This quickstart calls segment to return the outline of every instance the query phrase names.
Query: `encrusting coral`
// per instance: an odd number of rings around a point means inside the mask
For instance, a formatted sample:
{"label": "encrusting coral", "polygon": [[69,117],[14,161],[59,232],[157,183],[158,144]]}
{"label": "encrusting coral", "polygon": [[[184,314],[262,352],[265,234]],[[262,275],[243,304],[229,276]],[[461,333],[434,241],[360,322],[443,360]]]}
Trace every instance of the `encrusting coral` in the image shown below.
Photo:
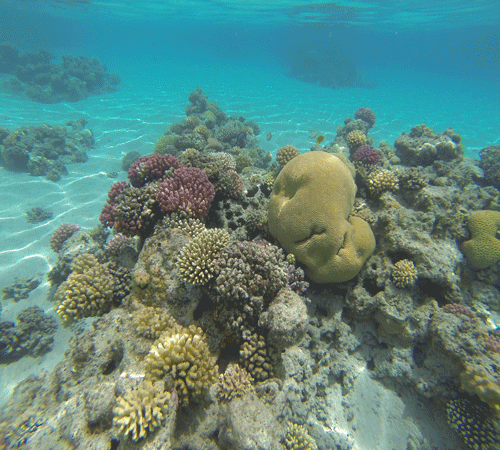
{"label": "encrusting coral", "polygon": [[181,249],[176,264],[179,275],[184,282],[189,284],[202,285],[208,282],[214,276],[215,266],[215,261],[224,247],[229,244],[229,235],[227,231],[222,229],[207,229],[200,233]]}
{"label": "encrusting coral", "polygon": [[149,380],[141,380],[139,384],[136,388],[128,390],[124,395],[117,398],[116,405],[113,410],[113,424],[118,433],[136,442],[144,438],[156,428],[160,427],[168,413],[170,394],[164,390],[163,383],[158,383],[154,384]]}
{"label": "encrusting coral", "polygon": [[145,360],[145,368],[147,376],[161,381],[166,375],[171,377],[181,405],[186,406],[192,401],[199,401],[207,389],[218,380],[218,367],[216,363],[216,358],[212,356],[205,340],[203,330],[191,324],[188,328],[180,328],[176,327],[163,333],[158,340],[154,343]]}
{"label": "encrusting coral", "polygon": [[392,282],[399,288],[405,288],[410,286],[414,284],[417,278],[417,270],[412,260],[404,259],[399,261],[394,264],[394,268],[391,275]]}
{"label": "encrusting coral", "polygon": [[500,240],[498,239],[500,226],[500,212],[487,210],[485,211],[478,211],[470,214],[468,221],[468,227],[471,233],[471,239],[462,244],[462,250],[466,257],[470,267],[475,270],[484,269],[493,265],[500,260]]}
{"label": "encrusting coral", "polygon": [[272,236],[276,238],[287,252],[294,254],[297,259],[306,266],[306,273],[313,281],[322,283],[341,282],[349,280],[356,276],[364,263],[375,249],[375,238],[367,222],[357,217],[351,216],[355,198],[354,168],[342,157],[319,151],[312,151],[296,157],[287,164],[276,178],[271,196],[268,217],[269,230]]}

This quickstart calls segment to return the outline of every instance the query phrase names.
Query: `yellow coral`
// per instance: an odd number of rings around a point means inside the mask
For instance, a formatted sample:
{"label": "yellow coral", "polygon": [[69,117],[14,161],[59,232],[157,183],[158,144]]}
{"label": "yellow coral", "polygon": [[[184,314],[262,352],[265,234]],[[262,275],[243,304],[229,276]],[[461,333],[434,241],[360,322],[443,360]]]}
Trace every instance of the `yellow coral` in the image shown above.
{"label": "yellow coral", "polygon": [[162,333],[169,329],[172,329],[177,326],[175,320],[161,308],[155,307],[143,307],[141,306],[136,309],[133,314],[133,320],[136,332],[140,335],[150,339],[158,339]]}
{"label": "yellow coral", "polygon": [[167,416],[170,394],[164,390],[163,383],[159,383],[155,386],[150,380],[143,380],[136,389],[128,390],[124,396],[117,397],[117,404],[113,410],[113,424],[119,433],[135,441],[144,438],[156,428],[160,427],[162,422]]}
{"label": "yellow coral", "polygon": [[394,284],[399,288],[404,288],[410,286],[416,282],[417,276],[417,270],[413,262],[407,259],[403,259],[395,263],[395,267],[392,272],[392,280]]}
{"label": "yellow coral", "polygon": [[299,150],[295,147],[291,145],[287,145],[278,149],[276,158],[278,162],[281,166],[285,166],[288,162],[300,154]]}
{"label": "yellow coral", "polygon": [[376,196],[382,195],[381,194],[386,191],[395,191],[399,189],[399,181],[397,175],[392,171],[384,169],[378,169],[370,173],[368,177],[367,185],[371,195]]}
{"label": "yellow coral", "polygon": [[183,328],[163,333],[150,350],[145,361],[146,376],[161,380],[168,375],[172,377],[179,401],[182,405],[186,406],[193,400],[199,400],[208,388],[217,381],[218,369],[215,357],[211,356],[208,346],[204,339],[203,331],[192,324],[189,328]]}
{"label": "yellow coral", "polygon": [[286,450],[316,450],[318,449],[317,445],[314,440],[309,434],[306,427],[303,425],[299,425],[291,422],[288,426],[284,446]]}
{"label": "yellow coral", "polygon": [[178,272],[181,278],[185,283],[199,285],[207,283],[213,276],[215,267],[214,263],[220,252],[229,242],[229,234],[224,229],[209,229],[203,231],[181,249],[176,264]]}
{"label": "yellow coral", "polygon": [[229,364],[224,374],[219,375],[218,396],[221,401],[229,401],[234,398],[241,397],[244,393],[252,391],[254,389],[252,384],[253,380],[249,373],[243,368],[236,364]]}
{"label": "yellow coral", "polygon": [[268,218],[269,230],[272,236],[276,238],[287,252],[294,254],[298,261],[306,265],[306,272],[313,281],[321,283],[341,282],[349,280],[355,277],[368,257],[372,254],[375,247],[375,238],[367,222],[357,217],[350,216],[354,203],[356,188],[354,181],[354,169],[342,155],[338,156],[320,151],[312,151],[293,158],[281,171],[275,181],[270,199]]}
{"label": "yellow coral", "polygon": [[352,130],[354,131],[349,132],[346,137],[346,141],[350,150],[354,150],[361,146],[365,144],[367,140],[365,134],[358,130]]}
{"label": "yellow coral", "polygon": [[[494,370],[487,367],[475,365],[467,365],[464,371],[460,375],[460,380],[462,384],[462,388],[466,391],[477,395],[481,400],[487,404],[500,415],[500,377],[495,373],[491,373],[490,370]],[[493,363],[490,367],[494,367]]]}
{"label": "yellow coral", "polygon": [[240,349],[240,361],[249,374],[257,381],[263,381],[273,376],[273,366],[269,355],[268,350],[264,337],[255,333],[250,338],[250,340],[243,343]]}
{"label": "yellow coral", "polygon": [[213,128],[217,121],[216,116],[211,110],[207,110],[205,113],[205,124],[209,129]]}
{"label": "yellow coral", "polygon": [[462,250],[466,257],[470,267],[475,270],[483,269],[492,266],[500,260],[500,212],[487,210],[485,211],[478,211],[471,214],[468,220],[468,226],[471,233],[471,239],[462,244]]}
{"label": "yellow coral", "polygon": [[57,313],[61,317],[64,327],[76,320],[88,317],[101,315],[109,310],[113,293],[114,282],[107,265],[98,263],[97,259],[93,255],[87,254],[83,254],[76,259],[73,265],[73,271],[69,276],[67,280],[60,285],[56,292],[55,297],[59,304],[57,308]]}

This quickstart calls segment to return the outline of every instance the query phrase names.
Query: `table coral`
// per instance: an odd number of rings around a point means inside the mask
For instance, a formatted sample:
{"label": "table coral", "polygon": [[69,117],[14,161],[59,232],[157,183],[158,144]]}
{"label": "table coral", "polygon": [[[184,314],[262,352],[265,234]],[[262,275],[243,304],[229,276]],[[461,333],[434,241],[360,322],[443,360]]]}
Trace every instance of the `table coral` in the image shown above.
{"label": "table coral", "polygon": [[326,283],[347,281],[356,276],[364,263],[375,249],[375,238],[367,222],[357,217],[350,216],[353,208],[356,191],[353,175],[355,170],[341,157],[323,152],[312,151],[296,157],[285,166],[276,179],[272,191],[268,216],[269,231],[280,243],[287,252],[295,255],[298,260],[306,266],[306,274],[315,282]]}
{"label": "table coral", "polygon": [[170,393],[166,392],[160,383],[154,384],[148,380],[142,380],[137,388],[128,390],[124,395],[117,398],[117,403],[113,410],[113,424],[119,434],[129,437],[132,441],[138,441],[144,438],[156,428],[160,427],[163,420],[167,417],[170,397]]}
{"label": "table coral", "polygon": [[485,210],[471,213],[468,220],[468,227],[471,233],[471,239],[462,244],[462,250],[466,257],[470,267],[475,270],[484,269],[493,265],[500,260],[500,242],[499,238],[500,234],[499,230],[500,226],[500,212],[496,211]]}
{"label": "table coral", "polygon": [[198,401],[210,386],[218,380],[218,368],[216,364],[216,358],[212,356],[204,337],[203,331],[192,324],[189,328],[177,329],[163,333],[152,347],[145,360],[146,376],[161,380],[167,375],[172,377],[180,404],[187,406],[193,401]]}
{"label": "table coral", "polygon": [[184,282],[189,284],[202,285],[207,283],[214,276],[215,268],[215,262],[220,253],[229,243],[229,236],[228,232],[222,229],[211,229],[203,231],[187,244],[183,247],[178,256],[176,265],[179,275]]}

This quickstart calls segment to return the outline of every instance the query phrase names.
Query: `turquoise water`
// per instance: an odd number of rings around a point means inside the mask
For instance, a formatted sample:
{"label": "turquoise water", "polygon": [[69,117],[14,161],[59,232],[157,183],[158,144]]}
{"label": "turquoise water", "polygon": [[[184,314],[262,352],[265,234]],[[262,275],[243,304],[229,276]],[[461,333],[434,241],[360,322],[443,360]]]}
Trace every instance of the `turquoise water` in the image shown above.
{"label": "turquoise water", "polygon": [[[96,226],[110,186],[118,180],[105,176],[116,171],[120,180],[125,179],[120,160],[129,150],[151,155],[155,144],[172,123],[182,120],[189,93],[198,86],[227,113],[255,121],[260,127],[259,146],[275,155],[278,148],[291,143],[304,153],[314,144],[311,132],[324,133],[326,142],[334,141],[338,127],[361,106],[371,107],[378,119],[370,133],[376,147],[384,140],[391,146],[401,133],[423,122],[437,133],[451,127],[461,135],[466,157],[478,159],[480,148],[500,144],[500,39],[499,34],[500,6],[497,1],[439,1],[315,2],[311,4],[287,0],[150,1],[36,1],[2,0],[0,4],[0,42],[8,40],[24,52],[44,47],[58,57],[64,54],[97,58],[122,79],[116,92],[67,103],[42,104],[0,93],[0,126],[11,130],[21,126],[62,123],[84,117],[96,140],[87,163],[69,165],[69,174],[56,183],[22,173],[9,172],[1,168],[0,233],[0,289],[10,285],[14,277],[44,276],[57,261],[48,242],[55,228],[65,222],[77,223],[86,231]],[[363,85],[332,88],[287,77],[289,56],[301,47],[313,52],[326,48],[336,48],[354,64]],[[28,375],[53,368],[64,356],[71,330],[57,330],[53,351],[43,356],[0,365],[1,404],[8,400],[14,386]],[[1,320],[12,320],[21,309],[36,304],[55,316],[47,280],[20,303],[2,302]],[[50,206],[54,218],[34,226],[25,221],[25,210],[38,205]]]}

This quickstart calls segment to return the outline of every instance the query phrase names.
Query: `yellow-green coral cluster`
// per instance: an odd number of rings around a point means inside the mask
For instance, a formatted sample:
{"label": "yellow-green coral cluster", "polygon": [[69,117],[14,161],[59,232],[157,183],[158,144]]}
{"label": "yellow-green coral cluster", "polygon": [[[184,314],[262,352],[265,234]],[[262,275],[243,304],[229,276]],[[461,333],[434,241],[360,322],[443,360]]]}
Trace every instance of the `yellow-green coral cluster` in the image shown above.
{"label": "yellow-green coral cluster", "polygon": [[287,450],[316,450],[318,449],[317,445],[314,440],[309,434],[306,427],[303,425],[299,425],[291,422],[288,426],[284,444],[284,448]]}
{"label": "yellow-green coral cluster", "polygon": [[220,252],[229,242],[229,236],[228,232],[222,229],[209,229],[203,231],[181,249],[176,264],[179,275],[184,282],[189,284],[202,285],[206,283],[213,277],[215,268],[214,264]]}
{"label": "yellow-green coral cluster", "polygon": [[161,380],[166,376],[172,377],[180,404],[186,406],[192,401],[199,400],[206,390],[218,380],[218,369],[215,358],[211,354],[201,328],[192,325],[188,328],[180,328],[169,330],[162,334],[149,351],[145,361],[146,376],[156,379]]}
{"label": "yellow-green coral cluster", "polygon": [[397,175],[392,171],[385,169],[377,169],[368,174],[367,186],[369,191],[372,196],[378,196],[387,191],[395,191],[399,189],[399,181]]}
{"label": "yellow-green coral cluster", "polygon": [[211,133],[207,126],[203,124],[199,124],[201,125],[196,126],[193,131],[201,135],[206,139],[208,139],[210,136],[211,138]]}
{"label": "yellow-green coral cluster", "polygon": [[172,316],[165,312],[162,308],[154,307],[146,307],[140,306],[133,312],[133,320],[136,333],[149,339],[158,339],[163,332],[176,326],[176,323]]}
{"label": "yellow-green coral cluster", "polygon": [[500,212],[496,211],[485,210],[472,213],[469,217],[468,222],[468,227],[471,233],[471,239],[462,244],[462,250],[466,257],[470,267],[475,270],[484,269],[493,265],[500,260]]}
{"label": "yellow-green coral cluster", "polygon": [[101,315],[109,310],[113,294],[113,290],[114,282],[106,264],[100,264],[95,256],[90,254],[84,254],[77,257],[72,267],[72,271],[67,280],[60,285],[56,292],[55,297],[59,304],[57,308],[57,313],[61,317],[64,327],[76,320],[88,317]]}
{"label": "yellow-green coral cluster", "polygon": [[354,130],[350,132],[349,132],[346,137],[346,141],[350,150],[354,150],[366,143],[367,139],[365,134],[362,132],[358,130]]}
{"label": "yellow-green coral cluster", "polygon": [[286,165],[289,161],[300,154],[298,149],[295,147],[291,145],[287,145],[278,149],[276,158],[279,164],[282,166]]}
{"label": "yellow-green coral cluster", "polygon": [[263,381],[273,376],[273,367],[266,343],[264,337],[255,333],[251,337],[249,341],[245,341],[241,346],[240,351],[240,360],[243,366],[252,377],[254,379],[258,381]]}
{"label": "yellow-green coral cluster", "polygon": [[119,434],[129,437],[132,441],[137,441],[144,438],[156,428],[160,427],[162,422],[166,418],[168,411],[168,403],[171,395],[163,389],[163,383],[157,383],[155,386],[150,380],[142,380],[137,388],[127,391],[124,395],[117,398],[117,403],[113,410],[113,424]]}
{"label": "yellow-green coral cluster", "polygon": [[184,231],[189,237],[194,238],[206,230],[205,225],[198,219],[190,217],[187,213],[183,212],[175,212],[166,216],[163,221],[163,225],[172,229],[178,228]]}
{"label": "yellow-green coral cluster", "polygon": [[253,380],[249,373],[243,368],[236,364],[230,364],[227,368],[224,374],[219,375],[218,394],[219,400],[228,402],[234,398],[240,397],[245,393],[253,390]]}
{"label": "yellow-green coral cluster", "polygon": [[404,259],[395,263],[394,268],[391,275],[392,283],[399,288],[405,288],[414,284],[417,278],[417,270],[412,260]]}

